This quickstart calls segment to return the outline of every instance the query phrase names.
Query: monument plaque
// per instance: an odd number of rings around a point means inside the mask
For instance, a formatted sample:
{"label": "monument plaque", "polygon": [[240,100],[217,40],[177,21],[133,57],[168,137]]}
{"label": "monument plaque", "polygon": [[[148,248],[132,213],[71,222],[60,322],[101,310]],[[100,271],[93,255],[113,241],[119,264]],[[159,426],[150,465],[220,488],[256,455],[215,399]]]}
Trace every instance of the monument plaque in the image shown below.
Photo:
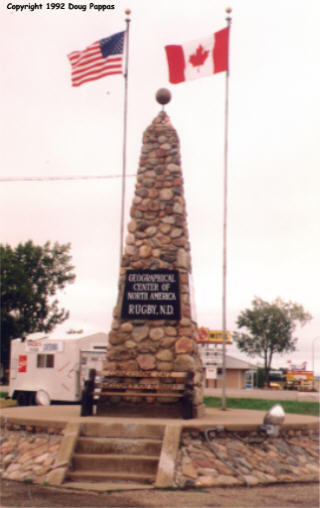
{"label": "monument plaque", "polygon": [[127,270],[126,275],[121,314],[121,318],[127,320],[137,319],[144,320],[180,320],[179,274],[178,270],[160,269],[155,270]]}

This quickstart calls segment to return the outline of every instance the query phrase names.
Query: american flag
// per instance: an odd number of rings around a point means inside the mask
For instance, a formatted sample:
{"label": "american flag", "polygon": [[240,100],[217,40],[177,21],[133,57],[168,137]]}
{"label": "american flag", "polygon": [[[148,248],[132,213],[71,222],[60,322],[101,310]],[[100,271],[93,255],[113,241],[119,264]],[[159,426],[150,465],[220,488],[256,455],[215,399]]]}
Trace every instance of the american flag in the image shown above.
{"label": "american flag", "polygon": [[82,51],[75,51],[69,54],[68,57],[71,64],[71,70],[72,86],[79,86],[84,83],[102,78],[103,77],[109,75],[122,73],[122,67],[124,39],[124,31],[123,31],[95,42]]}

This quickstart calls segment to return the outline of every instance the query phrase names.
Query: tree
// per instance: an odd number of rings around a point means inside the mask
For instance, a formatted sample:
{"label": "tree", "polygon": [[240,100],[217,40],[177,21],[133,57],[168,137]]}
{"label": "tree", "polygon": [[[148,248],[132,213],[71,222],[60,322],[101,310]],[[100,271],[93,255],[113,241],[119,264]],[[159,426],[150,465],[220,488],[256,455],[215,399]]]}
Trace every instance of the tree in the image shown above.
{"label": "tree", "polygon": [[247,333],[233,332],[232,336],[241,352],[245,352],[249,357],[259,356],[264,360],[265,380],[269,387],[269,374],[274,354],[295,351],[297,339],[292,336],[298,322],[302,326],[308,322],[312,317],[309,313],[305,311],[301,305],[291,302],[285,302],[278,298],[274,301],[269,303],[256,296],[252,303],[252,308],[243,310],[238,317],[236,322],[238,327],[247,329]]}
{"label": "tree", "polygon": [[69,312],[58,307],[58,301],[55,297],[56,292],[75,280],[74,267],[70,264],[71,258],[69,252],[71,245],[55,243],[52,247],[49,241],[42,246],[34,245],[31,240],[24,244],[20,243],[14,250],[11,246],[0,244],[1,266],[1,363],[8,369],[10,350],[10,340],[24,335],[39,331],[50,332],[55,326],[68,318]]}
{"label": "tree", "polygon": [[258,368],[254,373],[254,386],[258,388],[263,388],[265,383],[265,373],[264,369],[260,368]]}

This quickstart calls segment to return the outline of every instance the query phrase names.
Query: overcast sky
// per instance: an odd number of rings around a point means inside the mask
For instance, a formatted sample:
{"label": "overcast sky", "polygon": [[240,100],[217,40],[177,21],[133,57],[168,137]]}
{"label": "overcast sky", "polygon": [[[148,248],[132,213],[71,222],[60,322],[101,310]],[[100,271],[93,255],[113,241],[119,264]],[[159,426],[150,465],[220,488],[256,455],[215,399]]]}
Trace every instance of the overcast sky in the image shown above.
{"label": "overcast sky", "polygon": [[[109,330],[113,308],[116,302],[119,269],[120,219],[123,128],[124,80],[121,75],[111,76],[72,89],[68,52],[82,49],[99,39],[125,29],[125,8],[131,8],[129,67],[127,174],[134,175],[137,171],[143,132],[161,109],[153,97],[160,87],[169,87],[173,98],[166,110],[180,138],[192,255],[194,291],[198,325],[216,329],[222,328],[222,252],[225,73],[177,85],[169,85],[164,46],[203,38],[224,27],[226,2],[219,0],[114,0],[114,10],[89,9],[90,2],[75,0],[72,5],[85,5],[87,10],[71,9],[67,1],[64,10],[51,10],[44,2],[42,10],[18,12],[8,8],[9,1],[1,1],[1,178],[85,176],[116,176],[110,179],[25,182],[0,182],[1,242],[14,246],[29,239],[40,245],[47,241],[70,242],[77,280],[59,296],[60,303],[70,310],[70,319],[58,329],[63,333],[70,328],[83,329],[85,333]],[[320,106],[319,28],[320,4],[318,0],[235,0],[229,4],[233,8],[230,53],[228,243],[228,330],[236,330],[235,321],[239,313],[250,305],[256,295],[270,302],[277,297],[302,304],[314,317],[310,323],[295,332],[299,340],[297,353],[275,359],[274,366],[285,365],[287,359],[319,364],[320,342],[319,277],[320,241],[319,228],[320,206],[319,191],[320,177],[319,130]],[[126,224],[134,190],[135,177],[127,176]],[[228,346],[228,353],[243,358],[234,346]],[[108,1],[94,0],[95,5],[108,5]],[[14,0],[13,5],[27,4],[21,0]]]}

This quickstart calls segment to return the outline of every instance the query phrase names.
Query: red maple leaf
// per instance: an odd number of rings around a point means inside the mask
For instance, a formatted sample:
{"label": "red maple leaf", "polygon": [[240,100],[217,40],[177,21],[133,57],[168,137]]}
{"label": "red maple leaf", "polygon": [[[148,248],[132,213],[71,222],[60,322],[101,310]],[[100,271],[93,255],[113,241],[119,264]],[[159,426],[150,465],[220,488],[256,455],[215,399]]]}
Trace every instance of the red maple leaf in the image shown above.
{"label": "red maple leaf", "polygon": [[209,50],[205,51],[202,45],[200,44],[194,54],[193,54],[189,57],[189,61],[194,67],[198,67],[198,72],[200,71],[199,67],[203,65],[209,54]]}

